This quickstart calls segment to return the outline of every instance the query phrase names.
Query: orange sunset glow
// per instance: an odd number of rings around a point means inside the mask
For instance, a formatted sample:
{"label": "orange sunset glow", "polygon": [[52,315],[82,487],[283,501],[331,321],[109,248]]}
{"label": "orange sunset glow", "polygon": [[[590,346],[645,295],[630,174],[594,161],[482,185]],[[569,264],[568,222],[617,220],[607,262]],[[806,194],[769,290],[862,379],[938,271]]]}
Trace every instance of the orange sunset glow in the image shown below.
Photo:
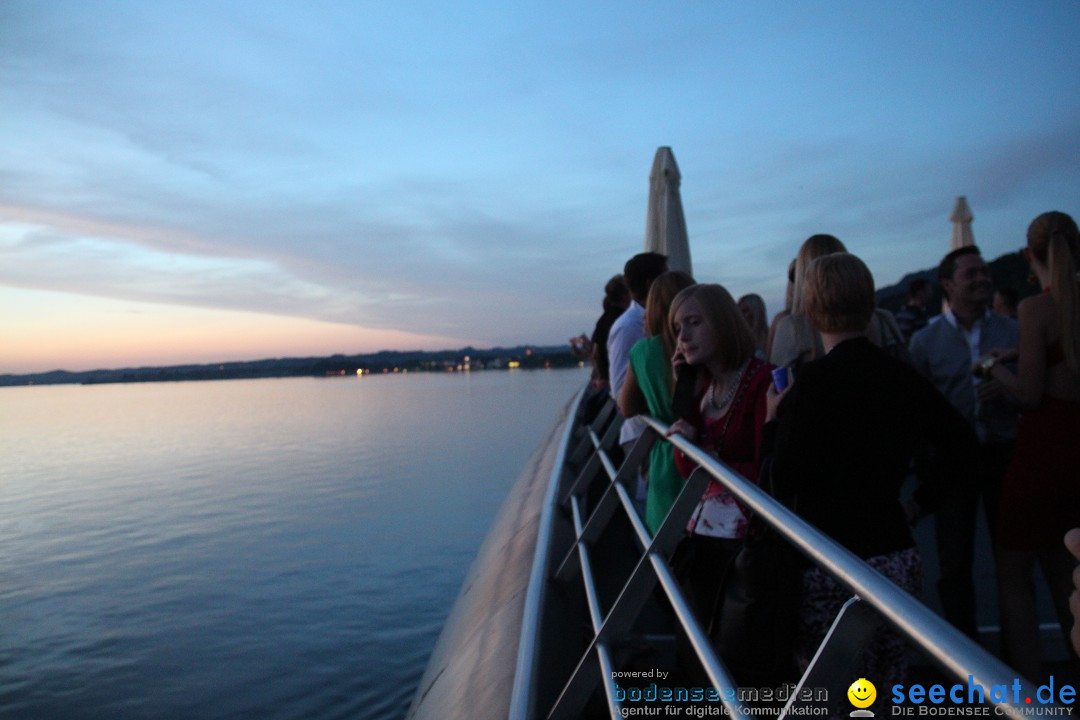
{"label": "orange sunset glow", "polygon": [[4,334],[20,341],[0,343],[0,372],[25,373],[61,369],[73,371],[107,368],[206,363],[278,357],[365,353],[388,349],[415,349],[430,350],[466,346],[466,340],[379,329],[372,329],[308,319],[249,312],[173,306],[4,288],[0,288],[0,303]]}

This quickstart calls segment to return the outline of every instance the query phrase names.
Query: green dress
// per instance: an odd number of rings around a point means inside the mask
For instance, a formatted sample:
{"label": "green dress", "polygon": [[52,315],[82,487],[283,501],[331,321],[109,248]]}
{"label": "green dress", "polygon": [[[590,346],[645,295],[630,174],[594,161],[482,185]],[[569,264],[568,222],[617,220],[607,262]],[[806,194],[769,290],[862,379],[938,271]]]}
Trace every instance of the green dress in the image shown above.
{"label": "green dress", "polygon": [[[672,406],[670,375],[671,371],[661,337],[645,337],[630,349],[629,360],[637,384],[645,398],[650,414],[662,423],[669,424],[676,420]],[[646,505],[645,524],[653,535],[658,530],[684,484],[684,480],[675,466],[673,452],[674,448],[670,443],[658,440],[651,449],[649,461],[649,478]]]}

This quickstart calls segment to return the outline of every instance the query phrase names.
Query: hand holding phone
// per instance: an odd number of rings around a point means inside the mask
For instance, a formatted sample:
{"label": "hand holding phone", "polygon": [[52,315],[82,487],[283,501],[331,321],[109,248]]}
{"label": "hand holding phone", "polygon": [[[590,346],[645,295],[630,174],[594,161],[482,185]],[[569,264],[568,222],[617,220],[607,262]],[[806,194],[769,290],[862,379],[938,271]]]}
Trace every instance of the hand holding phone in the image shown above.
{"label": "hand holding phone", "polygon": [[[697,387],[698,367],[686,364],[685,360],[679,352],[672,359],[674,370],[676,374],[676,381],[672,399],[672,409],[677,417],[690,420],[695,418],[701,413],[698,406]],[[675,358],[682,358],[680,366],[675,364]]]}
{"label": "hand holding phone", "polygon": [[776,419],[779,406],[789,387],[792,380],[792,372],[787,368],[777,368],[772,371],[773,379],[773,384],[767,389],[766,396],[766,422],[770,422]]}

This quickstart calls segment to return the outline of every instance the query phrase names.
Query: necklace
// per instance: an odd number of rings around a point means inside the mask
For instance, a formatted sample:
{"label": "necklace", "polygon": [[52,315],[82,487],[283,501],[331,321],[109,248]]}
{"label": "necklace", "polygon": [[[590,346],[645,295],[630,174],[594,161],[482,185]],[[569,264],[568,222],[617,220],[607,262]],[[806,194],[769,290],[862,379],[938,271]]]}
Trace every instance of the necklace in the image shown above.
{"label": "necklace", "polygon": [[709,401],[714,410],[719,411],[723,410],[731,401],[739,386],[742,375],[748,365],[749,361],[743,363],[730,383],[727,391],[723,397],[717,402],[716,397],[717,385],[714,381],[709,397]]}

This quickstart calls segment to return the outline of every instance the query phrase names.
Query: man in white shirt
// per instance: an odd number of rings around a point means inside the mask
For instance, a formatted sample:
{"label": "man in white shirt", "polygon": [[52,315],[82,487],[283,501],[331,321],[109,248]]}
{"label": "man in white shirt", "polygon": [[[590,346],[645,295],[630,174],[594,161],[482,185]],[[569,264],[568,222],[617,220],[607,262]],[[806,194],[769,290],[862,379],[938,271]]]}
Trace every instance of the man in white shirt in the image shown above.
{"label": "man in white shirt", "polygon": [[958,478],[949,492],[943,495],[934,511],[940,572],[938,593],[946,619],[973,638],[977,639],[973,569],[977,507],[980,495],[992,539],[996,530],[1001,484],[1010,459],[1017,429],[1017,406],[1004,396],[998,381],[979,379],[972,374],[975,363],[994,348],[1015,348],[1019,339],[1016,321],[992,313],[988,308],[993,290],[990,269],[975,246],[966,246],[948,253],[939,266],[939,281],[951,308],[913,336],[909,349],[915,366],[973,426],[979,438],[979,456],[970,478]]}
{"label": "man in white shirt", "polygon": [[[645,305],[652,282],[660,275],[667,271],[667,261],[664,255],[652,252],[646,252],[634,256],[624,266],[624,277],[631,296],[631,302],[628,308],[612,325],[608,338],[607,346],[610,368],[609,385],[612,398],[618,398],[627,373],[630,349],[636,342],[644,337],[644,325]],[[642,418],[634,417],[626,420],[621,428],[619,440],[625,451],[642,433],[646,426]]]}

